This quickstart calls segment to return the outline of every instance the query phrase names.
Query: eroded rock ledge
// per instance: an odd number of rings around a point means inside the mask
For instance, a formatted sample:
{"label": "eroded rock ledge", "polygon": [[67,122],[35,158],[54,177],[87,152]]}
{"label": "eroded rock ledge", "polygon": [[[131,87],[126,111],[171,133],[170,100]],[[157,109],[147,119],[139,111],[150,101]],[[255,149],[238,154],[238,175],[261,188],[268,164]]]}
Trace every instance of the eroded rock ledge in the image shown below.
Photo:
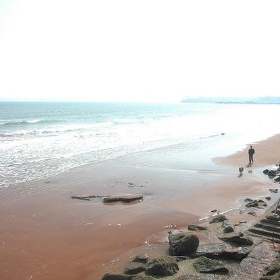
{"label": "eroded rock ledge", "polygon": [[[122,273],[106,273],[101,280],[151,280],[155,279],[174,280],[211,280],[215,279],[224,280],[233,280],[280,279],[280,255],[278,250],[272,249],[271,242],[260,236],[253,236],[246,226],[246,221],[239,222],[239,224],[231,225],[227,215],[218,214],[208,219],[209,226],[202,226],[190,225],[185,229],[180,230],[176,229],[172,229],[168,234],[169,248],[169,255],[161,256],[150,260],[148,255],[145,251],[126,265]],[[254,206],[247,203],[254,200],[245,199],[244,203],[245,211],[247,212],[252,210],[259,211],[268,206],[261,200],[254,201]],[[212,238],[208,239],[204,236],[214,236],[216,241],[214,243]],[[266,215],[271,212],[271,208],[264,214]],[[204,235],[203,242],[200,240]]]}

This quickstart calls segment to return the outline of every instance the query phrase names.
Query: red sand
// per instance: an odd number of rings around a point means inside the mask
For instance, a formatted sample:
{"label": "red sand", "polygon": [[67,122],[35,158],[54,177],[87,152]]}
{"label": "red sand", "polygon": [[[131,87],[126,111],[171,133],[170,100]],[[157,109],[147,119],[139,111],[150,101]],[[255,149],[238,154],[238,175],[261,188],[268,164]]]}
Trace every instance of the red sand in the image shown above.
{"label": "red sand", "polygon": [[[154,242],[160,243],[169,227],[183,227],[190,223],[198,223],[199,217],[206,215],[213,209],[225,210],[235,206],[238,199],[247,196],[265,195],[273,183],[254,175],[254,168],[270,165],[274,165],[280,161],[279,144],[280,136],[278,135],[264,141],[252,144],[256,150],[254,166],[250,174],[246,168],[243,177],[238,178],[238,167],[244,165],[248,158],[247,149],[225,158],[215,158],[215,162],[233,167],[233,171],[217,183],[212,183],[202,190],[194,191],[190,197],[177,198],[172,200],[165,194],[155,193],[155,189],[147,187],[143,190],[139,188],[131,188],[131,192],[145,192],[148,196],[144,201],[130,205],[115,204],[111,206],[105,205],[98,201],[88,202],[69,199],[72,194],[89,194],[91,190],[90,186],[94,183],[100,186],[98,190],[99,194],[108,194],[108,188],[103,188],[108,177],[108,165],[102,165],[98,167],[98,176],[94,177],[85,176],[83,180],[76,179],[81,170],[86,173],[85,169],[77,170],[73,177],[66,179],[68,175],[64,174],[50,183],[33,183],[26,186],[17,186],[8,190],[0,190],[1,228],[0,278],[5,280],[32,279],[48,280],[53,279],[77,280],[100,279],[105,272],[114,269],[120,272],[125,262],[136,253],[144,249],[164,253],[169,245],[154,247],[150,245]],[[139,170],[137,175],[128,169],[121,172],[127,176],[127,181],[140,185],[153,176],[152,172],[143,180],[146,170]],[[178,178],[178,174],[167,174],[163,172],[156,175],[155,185],[181,184]],[[115,176],[111,193],[124,190],[118,186],[119,178]],[[117,265],[109,265],[114,259]]]}

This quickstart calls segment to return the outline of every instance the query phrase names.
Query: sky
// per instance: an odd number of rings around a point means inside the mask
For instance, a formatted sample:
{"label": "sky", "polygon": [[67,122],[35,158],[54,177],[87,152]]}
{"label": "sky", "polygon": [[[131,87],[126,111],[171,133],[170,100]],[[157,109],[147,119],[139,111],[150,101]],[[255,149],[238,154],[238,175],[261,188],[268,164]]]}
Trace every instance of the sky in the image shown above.
{"label": "sky", "polygon": [[127,0],[81,0],[0,0],[0,99],[33,100],[115,101],[120,102],[180,102],[183,97],[234,97],[280,96],[280,38],[279,34],[280,20],[280,0],[264,1],[248,1],[244,0],[226,1],[187,1],[143,0],[139,1]]}

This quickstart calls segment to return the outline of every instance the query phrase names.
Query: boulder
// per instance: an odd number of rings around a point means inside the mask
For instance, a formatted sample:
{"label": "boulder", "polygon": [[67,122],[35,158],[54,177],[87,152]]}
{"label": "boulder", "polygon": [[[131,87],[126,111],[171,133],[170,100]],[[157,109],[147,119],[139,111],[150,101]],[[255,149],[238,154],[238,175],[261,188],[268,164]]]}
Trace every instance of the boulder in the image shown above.
{"label": "boulder", "polygon": [[170,256],[163,256],[155,259],[148,263],[146,273],[150,275],[161,276],[170,276],[175,274],[179,271],[179,267],[177,262],[175,258]]}
{"label": "boulder", "polygon": [[171,233],[170,233],[168,237],[169,239],[169,246],[170,244],[169,251],[170,255],[175,256],[183,256],[188,255],[194,253],[197,249],[199,245],[199,239],[195,234],[187,233],[176,232],[175,234]]}
{"label": "boulder", "polygon": [[206,257],[199,257],[198,260],[197,258],[193,264],[193,265],[198,272],[201,273],[211,273],[228,274],[229,272],[229,270],[222,261],[217,260],[213,260]]}

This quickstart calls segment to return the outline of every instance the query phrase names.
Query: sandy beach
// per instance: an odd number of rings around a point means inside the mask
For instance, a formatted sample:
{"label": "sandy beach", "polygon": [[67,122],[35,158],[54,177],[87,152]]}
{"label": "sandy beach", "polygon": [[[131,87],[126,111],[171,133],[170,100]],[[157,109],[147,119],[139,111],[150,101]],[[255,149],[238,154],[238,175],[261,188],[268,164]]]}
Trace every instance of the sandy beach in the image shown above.
{"label": "sandy beach", "polygon": [[[120,271],[124,263],[143,250],[149,252],[151,256],[166,253],[168,248],[166,234],[170,228],[180,228],[192,223],[199,223],[203,217],[210,215],[212,209],[217,209],[222,212],[237,207],[244,197],[259,197],[268,195],[269,189],[276,184],[261,173],[264,167],[274,167],[280,160],[280,134],[257,143],[249,143],[244,149],[232,155],[209,159],[209,169],[199,170],[191,169],[188,162],[188,168],[165,168],[165,161],[172,165],[171,160],[184,167],[185,155],[178,150],[167,149],[157,157],[157,151],[86,165],[40,182],[32,182],[28,184],[12,186],[0,190],[1,230],[0,279],[34,279],[45,280],[54,279],[79,280],[100,279],[105,272]],[[98,198],[88,202],[70,198],[74,195],[111,195],[128,193],[144,195],[143,201],[126,204],[119,203],[105,204]],[[248,161],[247,149],[252,144],[256,151],[253,167],[247,167]],[[238,167],[245,167],[243,177],[238,177]],[[162,164],[154,164],[158,161]]]}

